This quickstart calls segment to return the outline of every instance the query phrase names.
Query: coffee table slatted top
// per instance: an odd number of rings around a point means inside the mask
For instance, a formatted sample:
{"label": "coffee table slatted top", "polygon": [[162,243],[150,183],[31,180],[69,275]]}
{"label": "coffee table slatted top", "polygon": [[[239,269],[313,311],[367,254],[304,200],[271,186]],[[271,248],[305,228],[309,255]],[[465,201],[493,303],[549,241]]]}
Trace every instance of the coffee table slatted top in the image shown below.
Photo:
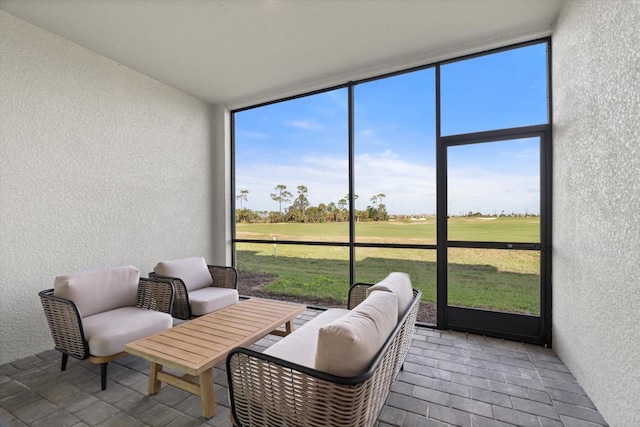
{"label": "coffee table slatted top", "polygon": [[234,347],[250,345],[283,325],[283,319],[290,321],[307,308],[303,305],[267,300],[249,299],[207,315],[185,322],[170,329],[126,345],[126,351],[167,367],[179,370],[184,373],[196,376],[224,361],[229,351]]}

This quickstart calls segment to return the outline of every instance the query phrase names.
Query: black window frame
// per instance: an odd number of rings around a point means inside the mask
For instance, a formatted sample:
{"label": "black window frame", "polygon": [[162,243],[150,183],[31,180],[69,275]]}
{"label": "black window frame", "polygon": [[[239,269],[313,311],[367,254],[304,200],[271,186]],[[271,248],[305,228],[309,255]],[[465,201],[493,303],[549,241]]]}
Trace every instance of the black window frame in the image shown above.
{"label": "black window frame", "polygon": [[[452,327],[446,315],[447,248],[452,247],[467,247],[497,249],[539,250],[541,254],[541,300],[540,311],[541,331],[536,339],[524,337],[525,341],[551,346],[551,304],[552,286],[551,282],[552,190],[552,147],[551,50],[551,37],[546,37],[414,67],[329,87],[233,110],[230,115],[231,145],[231,201],[232,265],[236,265],[236,243],[247,243],[349,247],[349,283],[355,283],[356,273],[355,248],[377,248],[435,250],[437,254],[437,325],[418,324],[440,328]],[[349,214],[349,242],[247,239],[236,238],[235,214],[236,208],[236,181],[235,113],[345,88],[348,92],[348,158]],[[355,228],[354,177],[354,145],[355,87],[360,84],[422,70],[435,68],[436,136],[436,188],[437,229],[436,244],[366,243],[356,241]],[[538,136],[542,133],[545,140],[541,161],[541,202],[541,224],[540,243],[468,242],[457,242],[447,241],[446,170],[446,149],[458,141],[473,139],[481,142],[515,134]],[[441,67],[450,63],[543,43],[547,45],[547,123],[517,128],[492,130],[460,135],[441,136],[441,106],[440,77]],[[491,335],[514,339],[512,336],[484,331]]]}

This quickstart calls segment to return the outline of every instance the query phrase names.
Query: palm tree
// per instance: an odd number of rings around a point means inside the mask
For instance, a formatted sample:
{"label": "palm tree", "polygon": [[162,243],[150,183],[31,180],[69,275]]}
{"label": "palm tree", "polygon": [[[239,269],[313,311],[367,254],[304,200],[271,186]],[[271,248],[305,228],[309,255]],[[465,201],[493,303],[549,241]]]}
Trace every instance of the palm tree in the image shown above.
{"label": "palm tree", "polygon": [[240,209],[244,208],[243,207],[242,204],[243,200],[246,201],[248,200],[248,196],[249,190],[248,190],[244,189],[246,190],[241,190],[239,195],[235,197],[240,201]]}
{"label": "palm tree", "polygon": [[[358,193],[353,195],[354,205],[354,210],[355,208],[355,202],[359,197]],[[346,196],[345,197],[345,198],[347,202],[350,201],[350,195],[348,192]]]}
{"label": "palm tree", "polygon": [[290,192],[286,190],[286,185],[278,184],[274,189],[278,191],[277,193],[271,193],[270,195],[273,200],[279,203],[279,212],[282,213],[282,204],[283,202],[287,203],[291,201],[291,197],[293,196]]}
{"label": "palm tree", "polygon": [[298,196],[295,202],[295,204],[300,208],[303,218],[305,213],[305,208],[309,206],[308,198],[306,196],[308,189],[307,187],[303,185],[299,185],[298,187],[297,185]]}

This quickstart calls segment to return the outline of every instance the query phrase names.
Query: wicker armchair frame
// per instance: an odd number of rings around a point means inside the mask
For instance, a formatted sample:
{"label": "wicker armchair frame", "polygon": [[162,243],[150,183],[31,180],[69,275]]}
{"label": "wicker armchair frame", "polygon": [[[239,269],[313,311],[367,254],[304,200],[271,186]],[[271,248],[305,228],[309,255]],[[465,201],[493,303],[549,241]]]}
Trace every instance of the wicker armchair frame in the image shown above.
{"label": "wicker armchair frame", "polygon": [[[165,279],[171,281],[175,292],[173,306],[171,312],[172,316],[177,319],[186,320],[194,317],[191,312],[187,287],[180,278],[157,275],[156,273],[150,272],[148,277],[155,277]],[[207,265],[210,275],[211,273],[212,281],[211,287],[237,289],[237,280],[238,274],[236,268],[229,266],[225,266]]]}
{"label": "wicker armchair frame", "polygon": [[[107,363],[117,359],[127,354],[122,352],[109,356],[100,357],[91,355],[82,324],[82,319],[78,309],[74,302],[54,295],[54,289],[49,289],[38,292],[56,349],[62,353],[61,370],[65,372],[69,356],[82,360],[88,359],[92,363],[101,365],[101,389],[106,390]],[[139,278],[136,307],[140,308],[170,313],[174,296],[173,286],[169,280],[155,278]]]}
{"label": "wicker armchair frame", "polygon": [[[315,426],[366,427],[373,426],[409,350],[417,316],[422,293],[414,288],[413,301],[364,374],[352,377],[340,377],[296,364],[251,350],[239,347],[230,352],[226,361],[232,421],[237,427],[252,426],[272,427],[297,426]],[[352,286],[349,293],[349,308],[354,307],[366,297],[366,290],[371,284],[358,283]]]}

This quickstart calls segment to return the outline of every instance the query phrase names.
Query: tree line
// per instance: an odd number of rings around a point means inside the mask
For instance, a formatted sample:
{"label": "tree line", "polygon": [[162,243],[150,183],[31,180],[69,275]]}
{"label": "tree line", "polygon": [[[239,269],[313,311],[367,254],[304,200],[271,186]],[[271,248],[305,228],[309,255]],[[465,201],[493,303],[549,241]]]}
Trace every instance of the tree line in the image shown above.
{"label": "tree line", "polygon": [[[236,222],[263,222],[278,223],[289,222],[308,223],[341,222],[349,221],[349,211],[347,207],[351,196],[348,194],[336,202],[322,203],[312,207],[308,198],[308,188],[302,184],[296,187],[297,195],[291,194],[286,185],[280,184],[274,187],[274,193],[270,193],[271,199],[278,204],[278,211],[253,211],[243,206],[243,202],[248,202],[249,190],[242,189],[236,197],[240,205],[236,210]],[[370,197],[370,203],[365,210],[355,210],[356,221],[387,221],[389,217],[383,200],[386,196],[383,192]],[[360,197],[355,193],[352,198],[356,200]]]}

